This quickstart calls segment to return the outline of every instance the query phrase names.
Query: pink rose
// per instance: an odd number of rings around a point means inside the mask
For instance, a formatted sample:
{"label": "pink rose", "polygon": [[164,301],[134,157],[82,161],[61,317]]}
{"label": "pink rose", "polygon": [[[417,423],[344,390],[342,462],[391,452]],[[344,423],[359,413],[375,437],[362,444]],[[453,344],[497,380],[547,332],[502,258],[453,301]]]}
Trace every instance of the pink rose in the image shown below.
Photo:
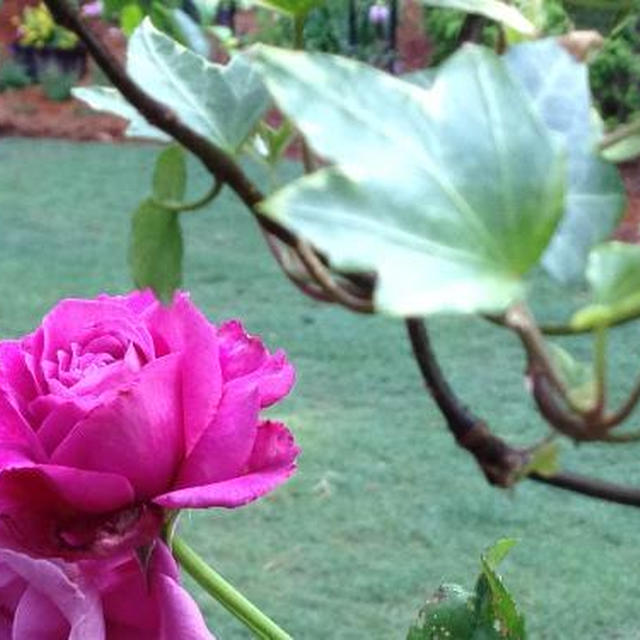
{"label": "pink rose", "polygon": [[95,561],[73,564],[47,559],[36,559],[22,553],[0,548],[0,637],[7,638],[50,640],[189,640],[213,640],[195,603],[178,582],[178,570],[171,555],[162,543],[156,543],[146,576],[134,554],[100,562]]}
{"label": "pink rose", "polygon": [[286,396],[294,381],[294,372],[283,352],[269,353],[258,338],[246,334],[239,322],[228,322],[216,330],[183,294],[177,295],[171,307],[163,307],[148,292],[119,297],[102,296],[94,300],[63,300],[45,317],[40,328],[22,340],[0,342],[0,520],[7,544],[19,545],[39,554],[69,557],[111,552],[144,544],[157,535],[167,510],[185,507],[238,507],[274,489],[293,473],[298,450],[288,430],[278,422],[260,420],[259,411]]}

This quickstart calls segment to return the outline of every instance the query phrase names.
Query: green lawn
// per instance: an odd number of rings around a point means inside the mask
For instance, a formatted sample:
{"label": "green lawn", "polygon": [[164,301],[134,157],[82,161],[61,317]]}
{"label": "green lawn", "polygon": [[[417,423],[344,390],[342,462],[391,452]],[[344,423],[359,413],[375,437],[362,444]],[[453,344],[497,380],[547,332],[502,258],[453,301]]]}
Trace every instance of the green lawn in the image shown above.
{"label": "green lawn", "polygon": [[[456,448],[423,388],[399,321],[362,317],[306,300],[278,273],[250,217],[226,191],[216,204],[201,214],[186,214],[186,286],[213,321],[237,316],[274,347],[284,347],[297,367],[300,379],[291,397],[272,412],[290,425],[303,449],[298,475],[268,498],[236,511],[196,512],[183,516],[182,532],[192,545],[298,640],[400,640],[423,599],[443,580],[472,585],[482,549],[501,536],[520,539],[502,571],[526,614],[532,640],[640,639],[638,552],[640,511],[595,501],[526,482],[510,493],[488,487],[470,458]],[[8,338],[30,330],[60,297],[126,291],[131,285],[125,264],[129,212],[146,192],[154,151],[153,147],[76,145],[55,142],[4,140],[0,142],[0,334]],[[450,377],[462,396],[503,433],[523,443],[543,433],[522,383],[523,361],[516,341],[501,330],[470,318],[438,318],[432,322],[434,340]],[[564,460],[575,469],[640,484],[639,446],[565,448]],[[615,335],[612,386],[618,392],[631,384],[640,354],[637,328],[621,328]],[[221,607],[202,599],[211,627],[224,640],[250,637]],[[548,317],[558,316],[563,302],[577,302],[539,283],[537,310]],[[194,196],[207,188],[206,178],[198,171],[191,184]],[[576,351],[588,354],[589,344],[574,339]]]}

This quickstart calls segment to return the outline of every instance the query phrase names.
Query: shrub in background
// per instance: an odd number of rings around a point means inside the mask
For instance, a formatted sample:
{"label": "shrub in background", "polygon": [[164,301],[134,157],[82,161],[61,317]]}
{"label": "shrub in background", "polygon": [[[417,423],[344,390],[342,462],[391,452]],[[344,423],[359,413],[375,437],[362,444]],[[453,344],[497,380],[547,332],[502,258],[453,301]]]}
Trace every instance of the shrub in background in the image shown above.
{"label": "shrub in background", "polygon": [[601,115],[610,124],[627,120],[634,113],[640,111],[640,17],[632,16],[606,40],[604,46],[590,67],[590,80]]}

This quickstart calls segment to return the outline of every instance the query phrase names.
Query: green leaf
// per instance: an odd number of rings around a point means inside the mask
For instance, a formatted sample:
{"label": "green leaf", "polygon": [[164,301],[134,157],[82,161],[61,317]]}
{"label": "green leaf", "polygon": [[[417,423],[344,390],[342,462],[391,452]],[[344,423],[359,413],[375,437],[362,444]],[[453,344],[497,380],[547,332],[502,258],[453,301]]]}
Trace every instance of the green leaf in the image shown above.
{"label": "green leaf", "polygon": [[422,3],[428,6],[445,8],[459,10],[469,13],[481,15],[503,24],[511,28],[520,33],[531,36],[536,35],[536,28],[520,11],[513,6],[497,0],[421,0]]}
{"label": "green leaf", "polygon": [[133,215],[129,257],[133,279],[136,286],[141,289],[151,287],[157,297],[166,303],[170,302],[174,291],[181,285],[182,273],[183,241],[177,213],[169,211],[156,204],[153,200],[148,199],[141,204]]}
{"label": "green leaf", "polygon": [[549,352],[558,375],[565,386],[570,404],[583,412],[593,408],[597,402],[598,388],[593,364],[576,361],[570,353],[554,343],[549,343]]}
{"label": "green leaf", "polygon": [[568,188],[564,216],[543,258],[543,265],[550,274],[564,283],[582,280],[588,254],[592,247],[610,236],[623,213],[625,204],[624,186],[616,168],[598,158],[596,147],[600,131],[595,127],[591,112],[591,98],[586,65],[577,61],[553,38],[511,47],[505,57],[505,61],[515,77],[522,83],[547,126],[558,135],[567,153],[568,167]]}
{"label": "green leaf", "polygon": [[130,121],[125,134],[129,137],[150,139],[161,142],[167,142],[172,139],[159,129],[149,124],[143,116],[130,103],[126,101],[116,89],[109,87],[76,87],[71,90],[73,96],[85,102],[92,108],[98,111],[111,113]]}
{"label": "green leaf", "polygon": [[534,448],[530,461],[519,471],[518,476],[523,477],[535,472],[543,476],[551,476],[559,471],[559,454],[556,442],[546,442]]}
{"label": "green leaf", "polygon": [[180,36],[180,41],[184,43],[187,47],[196,53],[206,58],[210,55],[211,45],[205,34],[203,28],[186,13],[181,9],[172,9],[171,14],[175,28]]}
{"label": "green leaf", "polygon": [[254,141],[254,145],[260,158],[270,165],[275,165],[282,157],[293,137],[295,131],[288,120],[284,120],[280,126],[276,128],[263,121],[260,125],[258,132]]}
{"label": "green leaf", "polygon": [[126,36],[130,36],[142,21],[144,17],[144,13],[139,4],[133,2],[125,5],[120,12],[120,27]]}
{"label": "green leaf", "polygon": [[[269,97],[259,77],[241,55],[235,56],[227,66],[211,63],[173,40],[154,27],[147,17],[129,40],[127,70],[133,81],[149,94],[172,110],[183,123],[227,152],[234,153],[238,151],[258,122],[268,106]],[[115,90],[107,91],[102,88],[90,88],[73,92],[76,96],[97,108],[115,113],[128,119],[136,133],[149,132],[149,127],[125,100]],[[153,129],[151,137],[158,138]]]}
{"label": "green leaf", "polygon": [[640,246],[613,241],[595,248],[590,254],[587,267],[587,279],[591,287],[593,303],[575,313],[571,321],[571,326],[579,330],[611,325],[621,320],[634,317],[640,314]]}
{"label": "green leaf", "polygon": [[482,573],[476,585],[476,614],[479,620],[479,624],[489,630],[496,630],[496,622],[498,633],[495,638],[507,638],[511,640],[524,640],[525,634],[524,619],[517,609],[514,599],[504,585],[501,578],[496,572],[496,568],[514,545],[516,541],[509,539],[501,539],[481,556]]}
{"label": "green leaf", "polygon": [[176,144],[172,144],[162,151],[157,158],[155,168],[153,179],[153,194],[155,199],[160,202],[180,202],[184,200],[186,190],[187,178],[186,157],[182,148]]}
{"label": "green leaf", "polygon": [[625,162],[640,157],[640,134],[635,134],[622,139],[608,147],[601,152],[602,157],[610,162],[615,163]]}
{"label": "green leaf", "polygon": [[447,638],[464,640],[471,638],[475,627],[475,620],[473,600],[473,595],[458,585],[452,584],[445,584],[440,586],[433,596],[427,601],[409,630],[406,640],[433,640]]}
{"label": "green leaf", "polygon": [[491,568],[495,570],[510,551],[517,543],[516,539],[507,538],[503,538],[498,540],[482,554],[482,562]]}
{"label": "green leaf", "polygon": [[322,5],[327,0],[255,0],[257,4],[261,5],[267,8],[285,13],[297,17],[303,17],[313,9]]}
{"label": "green leaf", "polygon": [[563,209],[564,162],[546,129],[498,56],[486,49],[467,45],[442,66],[431,89],[427,91],[356,62],[324,54],[295,53],[262,46],[253,54],[277,103],[302,131],[318,155],[340,165],[306,177],[278,192],[261,205],[264,212],[313,242],[338,269],[376,271],[378,275],[375,302],[378,310],[397,315],[418,315],[445,311],[498,313],[523,296],[522,276],[540,259]]}

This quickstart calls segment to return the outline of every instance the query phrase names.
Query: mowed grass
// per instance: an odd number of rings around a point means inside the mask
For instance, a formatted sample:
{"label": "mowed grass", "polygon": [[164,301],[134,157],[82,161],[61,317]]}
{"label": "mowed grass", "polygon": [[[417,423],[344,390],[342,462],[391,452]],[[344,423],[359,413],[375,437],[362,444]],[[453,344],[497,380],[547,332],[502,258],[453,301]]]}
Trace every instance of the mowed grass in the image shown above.
{"label": "mowed grass", "polygon": [[[250,216],[228,191],[203,213],[185,215],[186,255],[185,287],[214,322],[236,316],[274,348],[283,346],[298,369],[299,381],[291,397],[271,411],[271,416],[287,421],[303,449],[297,476],[269,497],[237,511],[192,512],[182,517],[181,531],[193,547],[297,639],[376,640],[404,638],[408,624],[426,596],[445,580],[472,586],[481,550],[501,536],[516,537],[520,542],[502,568],[505,579],[525,611],[531,639],[640,639],[640,586],[638,576],[640,512],[525,482],[509,493],[489,487],[470,458],[455,446],[422,385],[399,320],[361,317],[305,299],[278,272]],[[0,335],[11,338],[33,329],[43,314],[62,297],[122,292],[131,288],[126,262],[129,214],[147,192],[154,151],[153,147],[77,145],[55,142],[4,140],[0,144]],[[503,331],[471,318],[435,318],[431,324],[435,344],[452,382],[464,400],[515,442],[529,442],[545,434],[522,384],[523,357],[515,340]],[[611,479],[640,484],[639,446],[563,448],[563,459],[570,467]],[[618,329],[613,340],[612,390],[619,396],[633,381],[640,359],[637,328]],[[222,607],[200,596],[212,629],[224,640],[251,637]],[[546,317],[559,317],[565,304],[577,305],[580,295],[568,296],[539,283],[536,310]],[[195,167],[191,188],[193,196],[207,189],[207,178]],[[590,344],[574,339],[568,345],[587,357]]]}

